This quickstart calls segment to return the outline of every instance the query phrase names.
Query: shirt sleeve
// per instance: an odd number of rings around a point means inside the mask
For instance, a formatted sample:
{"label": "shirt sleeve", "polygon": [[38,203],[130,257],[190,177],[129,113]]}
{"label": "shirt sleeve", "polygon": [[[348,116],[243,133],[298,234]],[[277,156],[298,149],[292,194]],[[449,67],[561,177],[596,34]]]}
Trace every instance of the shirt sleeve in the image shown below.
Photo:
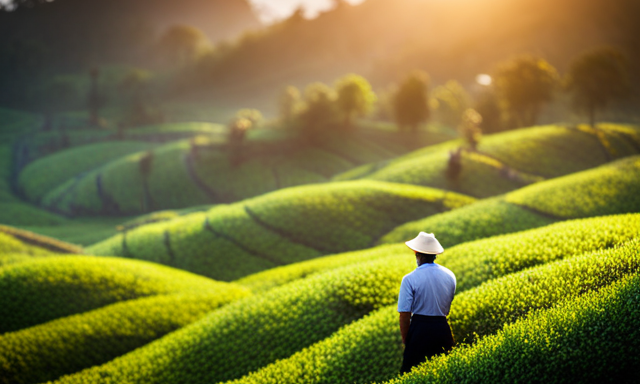
{"label": "shirt sleeve", "polygon": [[398,303],[398,312],[412,312],[413,296],[413,291],[408,280],[405,276],[402,281],[400,288]]}

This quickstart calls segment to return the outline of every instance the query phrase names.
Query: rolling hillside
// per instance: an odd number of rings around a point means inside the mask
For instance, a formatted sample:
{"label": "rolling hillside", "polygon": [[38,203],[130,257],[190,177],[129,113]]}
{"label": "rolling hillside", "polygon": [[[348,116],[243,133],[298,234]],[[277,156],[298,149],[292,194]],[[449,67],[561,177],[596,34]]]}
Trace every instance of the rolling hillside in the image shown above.
{"label": "rolling hillside", "polygon": [[[289,356],[330,336],[341,327],[377,309],[392,305],[397,300],[397,287],[403,275],[416,266],[407,249],[398,248],[398,253],[376,260],[362,258],[362,262],[295,281],[260,295],[247,298],[210,313],[207,317],[168,336],[106,364],[67,377],[59,381],[63,383],[86,382],[101,382],[104,377],[117,381],[144,382],[186,381],[200,383],[238,378],[256,369]],[[563,223],[523,233],[469,243],[449,249],[440,262],[455,271],[459,280],[459,293],[472,289],[487,281],[514,273],[527,268],[601,249],[615,247],[640,236],[638,214],[581,220]],[[628,269],[622,262],[619,268],[609,269],[609,282],[637,268],[637,248],[635,244],[620,253],[629,259]],[[563,276],[584,268],[584,277],[592,274],[587,258],[579,263],[565,263],[557,272]],[[587,287],[591,284],[607,284],[605,280],[577,279],[575,283]],[[398,339],[394,322],[393,334],[382,339],[389,341]],[[617,263],[617,255],[602,259],[606,263]],[[482,265],[501,266],[494,269],[478,268]],[[325,359],[333,354],[329,353],[319,357]],[[556,284],[553,278],[545,284]]]}
{"label": "rolling hillside", "polygon": [[116,255],[149,260],[184,269],[220,280],[230,280],[277,266],[310,259],[321,255],[371,247],[380,236],[405,221],[449,210],[471,203],[474,199],[461,195],[429,188],[370,181],[356,181],[289,188],[235,204],[218,206],[206,211],[183,216],[174,220],[139,227],[88,248],[86,252],[99,255]]}
{"label": "rolling hillside", "polygon": [[640,212],[640,202],[637,192],[640,188],[640,156],[633,156],[589,170],[534,184],[496,198],[482,200],[470,205],[451,211],[399,226],[381,238],[379,243],[396,243],[412,238],[420,231],[435,232],[445,247],[472,240],[539,227],[559,220],[634,212]]}
{"label": "rolling hillside", "polygon": [[454,180],[446,179],[446,171],[451,147],[447,145],[426,148],[388,162],[367,165],[336,176],[336,180],[368,179],[428,186],[450,190],[480,198],[484,198],[505,193],[532,183],[581,171],[601,165],[612,160],[640,153],[640,128],[635,126],[624,126],[608,124],[599,126],[598,130],[592,130],[584,126],[573,127],[554,125],[520,129],[503,133],[485,136],[479,144],[477,152],[464,152],[462,158],[462,170],[460,176]]}

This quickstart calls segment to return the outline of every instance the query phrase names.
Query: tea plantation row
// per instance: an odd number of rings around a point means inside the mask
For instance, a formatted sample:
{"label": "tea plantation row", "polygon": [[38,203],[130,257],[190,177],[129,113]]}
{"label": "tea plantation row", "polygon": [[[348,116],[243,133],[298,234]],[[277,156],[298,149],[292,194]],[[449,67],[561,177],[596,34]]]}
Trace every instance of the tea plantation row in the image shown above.
{"label": "tea plantation row", "polygon": [[[203,319],[159,340],[99,367],[95,367],[64,379],[60,382],[104,382],[101,378],[107,377],[114,382],[212,382],[237,378],[291,355],[330,336],[340,328],[379,308],[394,304],[397,299],[397,288],[402,277],[416,266],[410,251],[406,251],[374,260],[361,262],[315,275],[230,304],[213,312]],[[626,215],[566,222],[519,234],[468,243],[449,249],[440,262],[455,271],[459,282],[459,292],[475,287],[485,281],[530,267],[597,249],[602,249],[621,244],[640,235],[640,215]]]}
{"label": "tea plantation row", "polygon": [[640,277],[636,274],[623,279],[609,287],[563,303],[554,308],[540,312],[506,327],[495,336],[489,336],[470,348],[460,348],[449,355],[436,358],[402,377],[392,380],[388,384],[413,383],[450,383],[473,382],[509,383],[516,381],[554,383],[583,382],[632,382],[638,380],[638,357],[637,352],[640,347],[640,330],[637,325],[640,321]]}
{"label": "tea plantation row", "polygon": [[640,212],[640,169],[640,156],[632,156],[589,170],[531,185],[497,198],[482,200],[470,205],[451,211],[399,226],[381,238],[380,243],[395,243],[409,239],[420,231],[434,232],[445,247],[468,241],[542,226],[557,220],[635,212]]}
{"label": "tea plantation row", "polygon": [[[462,171],[456,180],[447,179],[446,175],[449,153],[452,149],[450,145],[442,145],[422,150],[376,166],[369,165],[335,177],[340,180],[363,178],[377,180],[428,186],[455,191],[472,196],[482,198],[502,194],[518,188],[529,182],[531,176],[546,178],[553,178],[581,171],[601,165],[611,160],[637,154],[640,146],[632,144],[634,140],[640,141],[640,127],[609,124],[599,126],[598,134],[591,134],[578,129],[560,126],[544,126],[517,130],[484,137],[478,147],[478,153],[462,154]],[[609,149],[603,149],[602,137],[606,138]],[[509,170],[516,172],[509,177]]]}
{"label": "tea plantation row", "polygon": [[232,205],[215,207],[208,211],[186,215],[172,221],[143,226],[106,240],[87,249],[92,254],[125,256],[148,260],[184,269],[220,280],[231,280],[277,266],[307,260],[321,255],[370,247],[383,234],[402,223],[459,207],[475,201],[469,197],[428,188],[370,181],[357,181],[290,188]]}
{"label": "tea plantation row", "polygon": [[[457,342],[467,344],[473,342],[475,337],[493,334],[505,325],[538,310],[552,307],[559,303],[602,288],[629,275],[637,275],[640,270],[640,242],[636,239],[616,249],[589,253],[542,265],[486,282],[479,286],[456,295],[449,320]],[[283,360],[274,363],[233,383],[237,384],[260,383],[366,383],[390,379],[397,375],[402,362],[402,346],[398,325],[398,316],[395,304],[373,313],[343,328],[328,338]]]}

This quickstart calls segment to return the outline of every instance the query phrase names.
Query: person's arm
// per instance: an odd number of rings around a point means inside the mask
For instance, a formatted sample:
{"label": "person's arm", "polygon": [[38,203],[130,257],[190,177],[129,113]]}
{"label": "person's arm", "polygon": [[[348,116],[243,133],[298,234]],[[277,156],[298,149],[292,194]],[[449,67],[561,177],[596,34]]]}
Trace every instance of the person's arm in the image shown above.
{"label": "person's arm", "polygon": [[403,344],[406,344],[406,339],[409,331],[410,325],[411,316],[411,312],[399,312],[399,318],[400,328],[402,339]]}

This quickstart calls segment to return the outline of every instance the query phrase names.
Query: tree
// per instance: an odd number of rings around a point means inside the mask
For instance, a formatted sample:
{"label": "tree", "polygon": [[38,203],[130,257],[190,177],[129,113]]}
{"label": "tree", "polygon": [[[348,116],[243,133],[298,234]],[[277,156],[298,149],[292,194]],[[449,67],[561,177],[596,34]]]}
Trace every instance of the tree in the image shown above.
{"label": "tree", "polygon": [[161,38],[158,47],[160,53],[167,63],[176,63],[181,66],[191,63],[210,47],[210,42],[204,33],[195,27],[180,25],[169,28]]}
{"label": "tree", "polygon": [[435,88],[432,93],[432,97],[438,102],[438,106],[435,112],[435,117],[440,122],[452,128],[457,126],[460,124],[462,116],[465,111],[471,104],[469,95],[463,86],[458,82],[454,80],[448,80],[445,85],[442,85]]}
{"label": "tree", "polygon": [[534,125],[543,105],[551,100],[558,81],[558,74],[555,68],[545,60],[529,56],[522,56],[499,66],[493,77],[495,89],[501,104],[505,110],[511,125],[520,127]]}
{"label": "tree", "polygon": [[479,127],[482,121],[482,116],[478,112],[473,109],[468,109],[462,114],[460,127],[459,127],[461,135],[465,140],[470,148],[475,151],[476,150],[482,135],[482,131]]}
{"label": "tree", "polygon": [[626,58],[622,53],[612,48],[600,48],[584,54],[573,61],[565,79],[565,89],[572,93],[574,106],[577,111],[587,113],[591,126],[595,126],[596,113],[605,109],[614,101],[624,99],[630,95],[630,82]]}
{"label": "tree", "polygon": [[484,133],[489,133],[498,132],[503,129],[502,112],[499,105],[499,102],[494,90],[490,88],[478,96],[475,105],[475,109],[482,117],[482,121],[479,126]]}
{"label": "tree", "polygon": [[407,126],[411,132],[417,132],[418,125],[427,121],[430,116],[428,93],[429,78],[427,74],[423,72],[416,71],[411,74],[401,83],[393,101],[395,118],[400,130],[404,130]]}
{"label": "tree", "polygon": [[243,118],[249,120],[251,124],[251,127],[256,127],[261,123],[263,119],[263,115],[262,114],[259,110],[255,109],[250,109],[246,108],[248,109],[242,109],[238,111],[237,110],[236,117],[239,118]]}
{"label": "tree", "polygon": [[88,96],[88,105],[90,117],[90,123],[95,126],[99,126],[100,124],[99,110],[104,104],[104,99],[99,90],[98,82],[100,74],[100,70],[97,68],[92,68],[90,71],[90,90]]}
{"label": "tree", "polygon": [[142,178],[144,193],[144,198],[142,202],[142,207],[144,211],[149,211],[153,210],[153,203],[150,192],[149,185],[149,179],[152,169],[154,158],[154,152],[150,151],[146,151],[142,156],[139,161],[139,168]]}
{"label": "tree", "polygon": [[304,106],[299,116],[305,131],[312,136],[318,135],[321,129],[331,128],[337,118],[335,103],[336,96],[333,90],[323,83],[317,82],[309,85],[305,88],[304,97]]}
{"label": "tree", "polygon": [[157,108],[152,106],[149,88],[150,81],[152,76],[149,72],[138,69],[133,69],[120,81],[118,88],[122,97],[128,100],[130,105],[126,120],[122,125],[122,129],[125,126],[137,126],[160,123],[164,122],[164,114]]}
{"label": "tree", "polygon": [[72,81],[63,77],[57,77],[47,84],[41,92],[41,109],[44,115],[43,131],[50,131],[53,127],[53,121],[54,115],[62,111],[66,108],[71,109],[75,106],[79,98],[79,93],[76,84]]}
{"label": "tree", "polygon": [[281,123],[288,124],[292,122],[295,115],[298,107],[300,103],[301,96],[299,91],[296,87],[288,86],[282,92],[278,100],[279,116]]}
{"label": "tree", "polygon": [[343,114],[345,127],[351,127],[354,116],[363,116],[370,111],[377,98],[370,85],[366,79],[360,76],[354,74],[350,74],[338,80],[335,86],[337,93],[337,108]]}
{"label": "tree", "polygon": [[240,162],[241,158],[242,144],[246,136],[246,132],[252,127],[252,121],[243,117],[236,117],[229,122],[229,137],[228,141],[229,155],[229,161],[233,167]]}

